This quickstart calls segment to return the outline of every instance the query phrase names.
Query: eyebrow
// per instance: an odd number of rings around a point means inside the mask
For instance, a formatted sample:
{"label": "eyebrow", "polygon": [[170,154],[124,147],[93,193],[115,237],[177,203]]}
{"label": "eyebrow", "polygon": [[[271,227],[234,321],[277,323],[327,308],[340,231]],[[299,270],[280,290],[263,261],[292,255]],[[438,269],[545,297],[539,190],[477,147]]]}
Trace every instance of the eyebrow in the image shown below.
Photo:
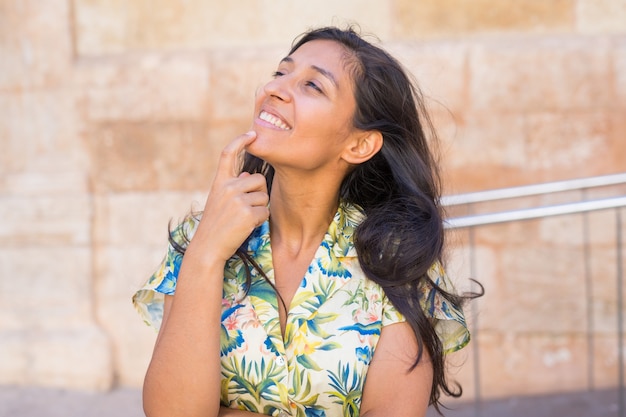
{"label": "eyebrow", "polygon": [[[315,65],[311,65],[311,68],[325,77],[331,81],[334,86],[335,86],[338,90],[339,86],[336,79],[333,74],[329,71],[325,69]],[[294,61],[291,57],[287,56],[281,60],[281,62],[294,63]]]}

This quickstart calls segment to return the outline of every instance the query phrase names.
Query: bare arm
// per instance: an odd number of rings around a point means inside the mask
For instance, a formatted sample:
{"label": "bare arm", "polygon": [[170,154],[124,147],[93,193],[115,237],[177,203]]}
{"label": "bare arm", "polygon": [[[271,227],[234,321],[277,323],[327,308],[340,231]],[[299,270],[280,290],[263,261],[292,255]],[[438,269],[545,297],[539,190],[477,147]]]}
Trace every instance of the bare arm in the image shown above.
{"label": "bare arm", "polygon": [[[221,406],[219,410],[218,417],[249,417],[260,416],[263,414],[254,413],[246,411],[238,410],[225,407]],[[164,326],[167,320],[168,320],[170,308],[173,301],[174,296],[165,296],[164,309],[162,324]],[[157,338],[157,344],[159,343],[160,335],[163,333],[159,333],[159,335]]]}
{"label": "bare arm", "polygon": [[265,180],[261,175],[236,174],[237,161],[247,145],[254,139],[254,135],[242,135],[230,143],[222,152],[217,172],[205,208],[203,218],[185,254],[179,274],[175,295],[167,298],[161,327],[144,383],[144,411],[148,417],[214,417],[220,414],[220,327],[224,264],[255,227],[267,219],[268,215],[267,203],[268,199]]}
{"label": "bare arm", "polygon": [[406,323],[399,323],[383,327],[373,358],[368,371],[361,404],[361,417],[425,417],[429,403],[433,374],[430,359],[425,351],[419,364],[411,372],[409,369],[416,357],[418,349],[416,340],[410,325]]}

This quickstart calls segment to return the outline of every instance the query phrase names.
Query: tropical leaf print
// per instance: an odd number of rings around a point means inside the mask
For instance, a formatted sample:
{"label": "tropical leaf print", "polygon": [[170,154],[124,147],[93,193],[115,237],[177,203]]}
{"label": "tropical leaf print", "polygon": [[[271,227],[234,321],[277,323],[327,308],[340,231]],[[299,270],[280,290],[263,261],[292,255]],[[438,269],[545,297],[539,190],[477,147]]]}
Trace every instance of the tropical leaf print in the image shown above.
{"label": "tropical leaf print", "polygon": [[317,283],[310,283],[310,290],[297,292],[291,303],[291,309],[299,306],[307,310],[312,314],[316,312],[328,299],[335,291],[337,284],[335,280],[330,280],[326,277],[324,277],[319,279]]}
{"label": "tropical leaf print", "polygon": [[274,309],[278,308],[278,304],[276,292],[272,286],[268,282],[261,278],[253,281],[249,291],[249,295],[260,299],[271,305]]}
{"label": "tropical leaf print", "polygon": [[357,347],[355,350],[356,356],[358,361],[360,361],[367,365],[369,365],[371,361],[372,355],[372,350],[369,346],[366,346],[362,347]]}
{"label": "tropical leaf print", "polygon": [[322,409],[318,408],[309,407],[305,407],[304,417],[326,417],[326,411]]}
{"label": "tropical leaf print", "polygon": [[275,366],[274,361],[267,361],[263,358],[259,361],[250,361],[244,356],[240,362],[232,357],[229,362],[222,361],[222,373],[223,377],[222,384],[222,402],[227,403],[228,395],[234,394],[243,401],[248,394],[254,399],[254,403],[249,400],[245,405],[248,410],[255,412],[259,412],[256,404],[260,404],[262,399],[267,401],[280,402],[280,395],[278,394],[275,379],[280,378],[281,370]]}
{"label": "tropical leaf print", "polygon": [[332,248],[328,242],[324,241],[320,246],[324,249],[323,256],[320,256],[317,261],[317,265],[322,273],[328,277],[348,278],[352,276],[351,272],[346,268],[342,264],[335,254]]}
{"label": "tropical leaf print", "polygon": [[162,274],[163,277],[161,281],[155,289],[155,291],[168,295],[171,295],[175,293],[177,279],[182,261],[182,255],[176,253],[171,256],[168,256],[162,265],[161,270],[157,273]]}
{"label": "tropical leaf print", "polygon": [[223,310],[221,318],[220,347],[220,352],[223,357],[235,349],[243,345],[244,339],[241,330],[239,330],[236,320],[235,314],[238,309],[243,307],[243,305],[240,304]]}
{"label": "tropical leaf print", "polygon": [[349,364],[344,364],[339,361],[337,374],[327,370],[330,381],[330,385],[334,390],[327,393],[332,397],[336,399],[334,403],[342,405],[343,415],[353,417],[359,416],[359,412],[361,399],[363,382],[362,377],[352,370]]}
{"label": "tropical leaf print", "polygon": [[327,339],[333,336],[333,335],[325,331],[323,325],[329,323],[333,322],[337,320],[340,314],[334,313],[317,313],[311,318],[305,321],[310,332],[315,335],[323,339]]}
{"label": "tropical leaf print", "polygon": [[377,321],[368,324],[356,323],[346,326],[341,327],[337,330],[356,331],[362,336],[369,335],[380,335],[381,321]]}
{"label": "tropical leaf print", "polygon": [[287,324],[286,334],[287,333],[286,343],[290,344],[295,333],[309,332],[322,339],[328,339],[334,335],[324,330],[324,324],[334,322],[340,316],[336,313],[323,313],[316,312],[309,318],[298,317],[294,321]]}
{"label": "tropical leaf print", "polygon": [[295,414],[298,417],[321,416],[326,417],[326,410],[324,406],[319,403],[319,397],[320,393],[312,393],[311,373],[307,372],[303,372],[295,375],[293,379],[292,387],[289,391],[291,395],[290,403],[297,407]]}

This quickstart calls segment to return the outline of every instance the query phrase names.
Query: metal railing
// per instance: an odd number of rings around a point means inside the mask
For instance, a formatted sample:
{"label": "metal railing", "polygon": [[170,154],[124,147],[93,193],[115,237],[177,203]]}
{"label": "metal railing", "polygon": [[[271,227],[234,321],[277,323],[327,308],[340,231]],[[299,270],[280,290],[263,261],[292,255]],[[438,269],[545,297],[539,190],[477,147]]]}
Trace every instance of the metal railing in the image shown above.
{"label": "metal railing", "polygon": [[[476,214],[450,218],[445,223],[446,229],[468,229],[468,237],[470,274],[476,277],[475,229],[483,226],[507,222],[515,222],[557,216],[581,214],[583,218],[583,242],[585,284],[587,296],[586,305],[587,318],[588,388],[593,391],[594,381],[594,337],[592,299],[592,283],[590,260],[588,212],[614,209],[616,225],[616,275],[618,366],[618,416],[626,417],[626,399],[624,395],[624,326],[623,311],[624,307],[623,292],[623,245],[621,208],[626,207],[626,196],[621,195],[616,197],[579,201],[561,204]],[[441,199],[444,206],[449,207],[465,205],[471,208],[478,203],[488,203],[499,200],[512,199],[571,191],[581,191],[583,199],[590,188],[616,186],[626,184],[626,173],[618,174],[492,190],[447,196]],[[483,397],[481,390],[480,353],[478,347],[473,350],[475,397],[475,416],[481,416],[481,404]],[[478,314],[473,303],[472,306],[473,338],[478,341]]]}

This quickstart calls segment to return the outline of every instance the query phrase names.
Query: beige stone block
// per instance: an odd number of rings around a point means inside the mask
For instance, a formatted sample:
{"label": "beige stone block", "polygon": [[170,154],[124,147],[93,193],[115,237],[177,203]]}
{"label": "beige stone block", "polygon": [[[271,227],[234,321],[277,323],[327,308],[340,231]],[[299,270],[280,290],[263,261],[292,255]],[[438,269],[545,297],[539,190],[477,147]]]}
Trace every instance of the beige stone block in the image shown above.
{"label": "beige stone block", "polygon": [[[463,391],[460,401],[471,401],[476,394],[475,372],[477,371],[476,365],[474,348],[476,346],[474,338],[469,344],[461,350],[451,354],[446,357],[446,363],[448,382],[454,381],[460,385]],[[447,404],[452,401],[449,399],[444,399],[443,403]]]}
{"label": "beige stone block", "polygon": [[585,175],[601,174],[605,170],[619,170],[617,166],[612,169],[606,166],[606,162],[617,149],[613,149],[613,145],[619,145],[611,143],[609,135],[610,123],[605,112],[596,112],[554,113],[532,114],[527,117],[527,139],[525,148],[527,153],[528,168],[532,170],[558,171],[573,178],[581,176],[581,167],[585,167]]}
{"label": "beige stone block", "polygon": [[25,333],[14,329],[8,330],[4,329],[0,331],[0,384],[5,385],[25,385],[29,382],[26,370],[28,368],[30,359],[25,347]]}
{"label": "beige stone block", "polygon": [[447,273],[459,290],[461,286],[466,286],[466,279],[471,277],[472,260],[471,259],[472,254],[469,245],[462,246],[455,242],[451,244],[449,234],[448,232],[448,245],[445,254],[444,264]]}
{"label": "beige stone block", "polygon": [[91,283],[92,275],[92,254],[88,247],[54,245],[56,246],[31,246],[0,248],[0,329],[41,328],[62,328],[90,323],[92,316],[93,291]]}
{"label": "beige stone block", "polygon": [[157,123],[119,123],[95,125],[88,136],[89,145],[92,157],[92,177],[94,181],[94,189],[99,192],[124,191],[187,190],[208,189],[214,172],[221,147],[216,147],[208,138],[209,126],[203,123],[193,122],[162,122]]}
{"label": "beige stone block", "polygon": [[61,332],[57,331],[44,333],[39,339],[31,342],[31,348],[32,362],[30,368],[32,384],[39,385],[85,389],[100,390],[110,389],[113,383],[113,371],[110,345],[110,341],[105,332],[94,326]]}
{"label": "beige stone block", "polygon": [[[589,243],[593,249],[597,247],[599,251],[608,249],[609,248],[615,248],[617,240],[617,212],[613,209],[605,210],[590,212],[586,214],[587,218],[588,238]],[[622,224],[623,228],[622,233],[626,232],[626,225]],[[619,196],[621,194],[613,194],[611,197]]]}
{"label": "beige stone block", "polygon": [[[591,311],[591,321],[593,324],[591,328],[595,334],[602,335],[611,334],[618,326],[617,291],[616,278],[611,276],[600,277],[606,281],[598,285],[594,279],[592,288]],[[600,293],[606,289],[602,287],[609,287],[614,293],[610,296],[605,296]],[[623,309],[622,314],[624,314],[626,309]]]}
{"label": "beige stone block", "polygon": [[[584,214],[575,213],[557,216],[552,216],[536,219],[509,222],[483,226],[479,226],[475,231],[475,238],[477,242],[489,245],[496,245],[521,246],[535,244],[550,246],[564,245],[564,247],[581,248],[585,241],[585,235],[583,221]],[[614,222],[610,217],[610,211],[589,212],[589,244],[609,245],[614,244],[615,229]],[[579,196],[569,197],[562,199],[535,199],[532,204],[527,204],[527,201],[516,202],[508,206],[498,205],[480,206],[478,213],[491,213],[508,210],[557,205],[567,203],[578,202],[584,200]]]}
{"label": "beige stone block", "polygon": [[94,242],[98,245],[143,245],[147,247],[166,249],[167,245],[168,222],[172,222],[172,228],[191,211],[199,211],[203,209],[206,196],[204,192],[169,192],[135,193],[122,193],[106,194],[95,197]]}
{"label": "beige stone block", "polygon": [[442,163],[442,168],[446,175],[447,184],[452,184],[456,187],[464,187],[464,184],[471,184],[473,189],[488,189],[505,187],[514,184],[524,171],[527,162],[524,150],[524,118],[519,114],[507,112],[501,112],[495,117],[493,112],[466,113],[457,115],[456,130],[448,130],[450,136],[439,135],[445,153]]}
{"label": "beige stone block", "polygon": [[67,78],[67,73],[70,68],[72,57],[71,31],[69,29],[69,2],[62,0],[43,1],[27,0],[25,1],[3,1],[0,5],[0,57],[0,91],[19,91],[23,89],[65,85]]}
{"label": "beige stone block", "polygon": [[[289,45],[294,38],[310,28],[332,25],[343,27],[354,24],[366,35],[373,35],[373,39],[379,38],[385,40],[391,36],[394,23],[391,7],[388,1],[366,0],[346,0],[342,1],[322,0],[314,3],[304,0],[278,0],[263,0],[259,2],[252,0],[243,0],[248,8],[252,2],[260,8],[255,11],[251,9],[254,30],[251,41],[265,39],[274,44],[283,45]],[[276,24],[279,19],[282,24]]]}
{"label": "beige stone block", "polygon": [[[502,279],[497,258],[498,252],[490,247],[478,245],[472,248],[468,245],[463,247],[457,247],[448,251],[445,264],[447,274],[455,286],[456,292],[460,294],[479,293],[482,285],[484,296],[475,299],[469,300],[463,308],[464,313],[470,329],[480,331],[493,322],[493,318],[500,316],[506,307],[501,301],[502,288],[505,284]],[[471,279],[476,281],[479,283],[472,282]]]}
{"label": "beige stone block", "polygon": [[497,263],[494,258],[495,252],[492,248],[482,245],[471,247],[468,243],[464,246],[449,246],[445,256],[445,266],[447,274],[455,286],[458,293],[475,292],[479,291],[479,286],[471,282],[472,278],[484,286],[487,292],[486,296],[475,300],[471,301],[465,310],[468,320],[472,320],[471,316],[483,314],[482,307],[483,300],[488,297],[497,284],[497,271],[493,268],[497,267]]}
{"label": "beige stone block", "polygon": [[98,283],[96,289],[98,296],[98,306],[97,311],[98,319],[113,341],[115,372],[121,384],[140,387],[151,356],[156,336],[156,332],[145,324],[134,308],[131,299],[134,293],[147,281],[149,277],[156,269],[165,252],[165,246],[156,249],[143,246],[118,245],[104,247],[98,252],[97,259]]}
{"label": "beige stone block", "polygon": [[624,33],[626,30],[626,1],[622,0],[578,0],[576,7],[576,28],[583,33]]}
{"label": "beige stone block", "polygon": [[[97,239],[100,243],[96,256],[95,273],[98,278],[96,287],[98,319],[112,339],[114,352],[114,368],[119,383],[140,388],[151,356],[156,334],[153,330],[145,325],[131,304],[131,297],[145,282],[158,266],[167,249],[167,221],[171,218],[181,217],[186,214],[195,198],[202,198],[202,194],[168,193],[155,193],[151,195],[144,195],[139,194],[123,194],[98,197],[98,211],[100,220],[95,232],[101,234]],[[141,221],[137,221],[137,207],[141,207]]]}
{"label": "beige stone block", "polygon": [[508,2],[493,0],[425,0],[418,2],[407,0],[394,0],[394,19],[397,23],[394,27],[395,36],[401,38],[423,38],[460,36],[470,34],[520,33],[549,33],[570,31],[574,24],[575,0],[554,0],[547,2],[539,0]]}
{"label": "beige stone block", "polygon": [[210,88],[211,110],[211,119],[216,122],[223,121],[245,121],[247,128],[251,125],[253,118],[255,92],[272,79],[271,75],[276,69],[281,59],[288,54],[289,42],[279,48],[261,48],[254,50],[248,49],[240,51],[234,50],[217,50],[211,55]]}
{"label": "beige stone block", "polygon": [[351,0],[339,2],[327,0],[312,3],[301,0],[297,1],[281,0],[268,1],[238,0],[228,3],[206,2],[196,0],[183,3],[174,3],[162,0],[156,2],[143,0],[130,3],[121,1],[94,1],[80,0],[75,2],[75,23],[77,35],[77,51],[80,56],[111,54],[139,50],[156,49],[160,50],[245,47],[267,43],[288,46],[294,37],[310,27],[349,21],[359,21],[366,29],[383,37],[389,33],[391,23],[388,3],[371,0]]}
{"label": "beige stone block", "polygon": [[583,226],[583,219],[581,214],[574,214],[572,215],[567,215],[551,217],[547,217],[539,220],[539,233],[537,237],[538,243],[550,247],[567,247],[579,252],[580,259],[582,259],[583,253],[582,248],[584,244],[584,240],[585,236]]}
{"label": "beige stone block", "polygon": [[208,117],[209,65],[206,53],[177,53],[173,54],[142,54],[122,58],[100,59],[83,59],[77,62],[75,84],[80,89],[79,101],[84,119],[94,122],[127,121],[156,121],[160,122],[182,120],[204,120]]}
{"label": "beige stone block", "polygon": [[[618,255],[615,243],[608,245],[591,245],[590,249],[589,276],[590,278],[587,284],[588,289],[587,296],[591,303],[591,318],[592,322],[591,326],[595,332],[605,334],[610,334],[616,331],[618,324],[619,315],[626,313],[626,308],[620,313],[618,309],[618,282],[619,278],[618,271]],[[621,262],[623,263],[626,258],[626,248],[622,247]],[[622,292],[622,306],[626,298],[626,293]],[[621,286],[622,284],[623,292],[626,287],[623,276]],[[623,236],[626,230],[621,232]],[[612,231],[616,232],[614,226]]]}
{"label": "beige stone block", "polygon": [[[578,331],[586,322],[586,313],[584,305],[585,293],[585,283],[579,251],[566,248],[543,247],[529,242],[527,247],[510,247],[494,250],[495,272],[493,278],[495,282],[487,281],[485,287],[488,294],[478,302],[482,311],[479,317],[480,327],[484,329],[512,332],[542,332],[558,334]],[[516,300],[510,304],[502,300]]]}
{"label": "beige stone block", "polygon": [[58,196],[74,195],[83,191],[88,190],[88,173],[80,170],[65,172],[44,172],[22,171],[7,173],[0,176],[0,194],[5,194],[11,196],[36,197],[53,195]]}
{"label": "beige stone block", "polygon": [[[0,94],[0,112],[3,116],[3,123],[0,123],[0,142],[3,146],[3,150],[0,154],[0,177],[7,175],[22,175],[51,174],[52,178],[61,175],[76,175],[87,166],[87,152],[79,136],[81,123],[77,116],[73,94],[67,91],[51,90]],[[2,181],[7,188],[15,188],[6,177]],[[84,184],[75,191],[84,191]],[[46,192],[45,187],[41,192]]]}
{"label": "beige stone block", "polygon": [[501,223],[490,225],[480,226],[475,229],[475,241],[482,245],[489,246],[496,248],[501,247],[523,247],[528,245],[537,240],[539,234],[540,220],[528,220],[522,221]]}
{"label": "beige stone block", "polygon": [[[619,346],[617,332],[611,334],[596,336],[593,340],[593,353],[592,360],[593,384],[595,389],[612,388],[619,386],[619,378],[618,374],[619,366]],[[626,337],[622,342],[622,346],[626,346]],[[626,355],[623,351],[621,355]]]}
{"label": "beige stone block", "polygon": [[[252,108],[250,108],[250,117],[246,117],[245,119],[217,121],[211,124],[211,128],[208,134],[209,141],[213,144],[214,148],[220,151],[229,143],[234,139],[239,136],[250,130],[252,112]],[[216,165],[219,159],[219,153],[216,158],[214,158]]]}
{"label": "beige stone block", "polygon": [[610,60],[609,45],[607,40],[602,38],[555,38],[532,38],[489,43],[476,44],[470,54],[470,67],[471,75],[470,98],[472,105],[476,108],[502,113],[508,111],[520,112],[567,111],[578,110],[594,111],[603,107],[611,107]]}
{"label": "beige stone block", "polygon": [[[459,173],[457,168],[460,163],[466,159],[457,148],[457,143],[465,141],[463,138],[465,126],[465,111],[454,112],[451,108],[445,108],[446,104],[439,103],[434,99],[426,98],[427,111],[432,123],[432,127],[436,136],[436,140],[430,139],[429,142],[433,153],[438,160],[444,188],[443,190],[444,194],[457,194],[466,191],[467,187],[475,186],[470,181],[460,180],[457,176]],[[472,172],[468,168],[465,172]],[[432,132],[425,131],[427,135]]]}
{"label": "beige stone block", "polygon": [[[614,89],[616,97],[616,103],[620,114],[623,115],[623,109],[626,108],[626,39],[623,37],[615,41],[615,45],[612,50],[613,58],[613,72],[615,79],[615,84]],[[622,124],[622,137],[626,134],[624,124]],[[619,119],[623,120],[623,116]]]}
{"label": "beige stone block", "polygon": [[418,43],[397,43],[389,44],[388,49],[391,54],[398,59],[415,78],[418,86],[427,100],[431,112],[449,112],[453,114],[460,114],[467,108],[468,88],[468,71],[467,62],[469,45],[463,42],[439,41],[441,42]]}
{"label": "beige stone block", "polygon": [[624,116],[626,109],[626,104],[620,108],[613,109],[610,113],[610,123],[611,127],[610,136],[610,147],[613,151],[606,160],[607,167],[603,173],[607,173],[626,172],[626,166],[623,161],[626,161],[626,139],[626,119]]}
{"label": "beige stone block", "polygon": [[483,360],[480,363],[481,389],[485,399],[518,395],[532,395],[583,390],[587,388],[587,373],[584,365],[586,358],[586,344],[584,336],[565,334],[545,334],[539,333],[525,334],[482,332],[478,343]]}
{"label": "beige stone block", "polygon": [[109,339],[100,329],[92,325],[79,327],[44,331],[25,330],[21,332],[0,332],[0,357],[4,358],[0,363],[0,383],[12,385],[33,385],[91,390],[106,390],[112,387],[113,379]]}
{"label": "beige stone block", "polygon": [[5,244],[20,246],[29,245],[43,245],[56,244],[64,246],[71,245],[88,245],[91,241],[91,226],[92,202],[89,196],[30,197],[3,197],[0,207],[0,217],[4,220],[0,225],[0,240]]}

